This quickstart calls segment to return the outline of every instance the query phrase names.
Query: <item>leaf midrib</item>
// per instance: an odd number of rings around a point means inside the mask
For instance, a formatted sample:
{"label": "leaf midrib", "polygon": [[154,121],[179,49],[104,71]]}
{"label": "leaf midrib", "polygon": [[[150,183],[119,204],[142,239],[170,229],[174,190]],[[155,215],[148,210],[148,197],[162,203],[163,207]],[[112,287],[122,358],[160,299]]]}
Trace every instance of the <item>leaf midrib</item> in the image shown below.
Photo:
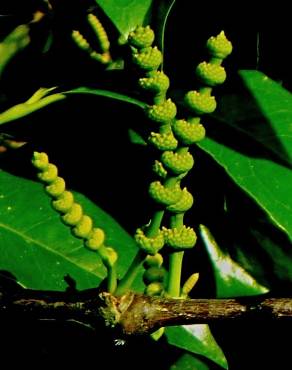
{"label": "leaf midrib", "polygon": [[0,228],[2,228],[9,232],[13,233],[19,236],[23,239],[27,241],[31,242],[37,245],[55,255],[65,260],[71,264],[76,266],[80,269],[81,269],[88,272],[87,273],[91,274],[98,277],[102,279],[104,277],[85,269],[80,265],[68,258],[66,255],[62,254],[54,249],[51,249],[47,244],[43,243],[40,241],[35,239],[30,236],[11,227],[2,223],[0,223]]}

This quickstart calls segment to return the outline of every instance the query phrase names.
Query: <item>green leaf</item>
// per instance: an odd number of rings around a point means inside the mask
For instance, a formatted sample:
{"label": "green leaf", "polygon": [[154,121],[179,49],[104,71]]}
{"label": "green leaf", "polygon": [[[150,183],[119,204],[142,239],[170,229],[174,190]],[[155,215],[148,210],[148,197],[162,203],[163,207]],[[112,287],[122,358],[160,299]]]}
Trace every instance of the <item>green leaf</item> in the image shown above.
{"label": "green leaf", "polygon": [[17,119],[21,118],[34,112],[52,103],[65,99],[65,95],[58,93],[46,96],[48,93],[55,89],[55,87],[51,88],[41,88],[34,93],[28,100],[23,103],[18,104],[1,113],[0,114],[0,125]]}
{"label": "green leaf", "polygon": [[[243,70],[240,73],[241,78],[254,99],[266,121],[266,126],[271,129],[267,132],[267,127],[263,127],[262,123],[257,125],[251,133],[260,143],[285,161],[291,166],[292,162],[292,94],[281,86],[280,84],[274,81],[259,71]],[[251,129],[247,128],[246,131]]]}
{"label": "green leaf", "polygon": [[225,369],[229,368],[228,367],[227,361],[221,349],[215,340],[210,330],[208,325],[204,324],[200,324],[198,325],[187,325],[181,326],[167,327],[165,332],[167,339],[169,343],[180,348],[188,351],[195,354],[201,355],[211,360]]}
{"label": "green leaf", "polygon": [[30,30],[28,25],[23,24],[17,27],[7,36],[4,39],[0,44],[0,77],[3,72],[6,66],[13,57],[30,43],[30,39],[29,32]]}
{"label": "green leaf", "polygon": [[233,261],[228,253],[222,251],[214,239],[206,226],[200,224],[200,233],[213,267],[216,286],[216,296],[219,298],[223,298],[239,296],[247,296],[263,294],[268,292],[267,288],[261,285],[246,271],[237,263]]}
{"label": "green leaf", "polygon": [[[292,241],[292,200],[291,195],[292,173],[291,169],[292,145],[292,95],[276,83],[261,73],[243,71],[241,73],[252,97],[256,101],[257,109],[260,110],[261,118],[256,126],[256,119],[250,120],[250,114],[249,105],[245,105],[245,109],[234,109],[231,115],[220,116],[220,122],[208,129],[209,136],[198,145],[213,157],[217,163],[223,166],[230,177],[253,199],[266,211],[272,221],[289,235]],[[250,132],[247,131],[250,126]]]}
{"label": "green leaf", "polygon": [[140,134],[136,131],[132,129],[128,129],[128,134],[130,142],[133,144],[145,146],[147,146],[147,143]]}
{"label": "green leaf", "polygon": [[[45,193],[42,185],[32,181],[14,176],[4,171],[0,171],[0,270],[12,273],[20,283],[29,288],[63,290],[67,287],[63,277],[68,274],[77,282],[77,289],[84,289],[97,286],[106,275],[105,269],[97,253],[92,252],[84,247],[81,240],[73,237],[68,227],[61,222],[60,217],[51,207],[49,198]],[[119,254],[118,275],[123,275],[137,251],[135,242],[112,218],[81,194],[74,193],[76,199],[83,207],[85,212],[93,218],[95,225],[105,230],[107,244],[116,248]]]}
{"label": "green leaf", "polygon": [[148,18],[151,7],[153,0],[95,0],[98,5],[100,6],[116,27],[121,34],[126,37],[128,36],[129,32],[133,30],[136,26],[141,25],[145,25],[145,23],[148,23]]}
{"label": "green leaf", "polygon": [[188,353],[184,353],[170,368],[170,370],[209,370],[211,369],[206,362],[203,361],[197,357]]}
{"label": "green leaf", "polygon": [[123,94],[118,93],[107,90],[89,88],[85,87],[82,87],[78,88],[63,92],[63,94],[91,94],[99,96],[107,97],[112,99],[122,101],[131,104],[135,105],[143,109],[147,108],[147,104],[141,101]]}

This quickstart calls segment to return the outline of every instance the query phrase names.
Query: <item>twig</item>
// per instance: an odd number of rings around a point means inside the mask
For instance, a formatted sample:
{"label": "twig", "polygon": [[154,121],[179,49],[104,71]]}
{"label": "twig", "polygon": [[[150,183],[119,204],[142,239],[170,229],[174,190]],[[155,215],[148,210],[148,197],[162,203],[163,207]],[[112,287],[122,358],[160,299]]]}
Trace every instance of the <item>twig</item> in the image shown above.
{"label": "twig", "polygon": [[11,295],[0,291],[0,313],[5,313],[28,316],[38,319],[74,319],[84,323],[96,326],[101,324],[115,330],[121,335],[144,335],[164,326],[183,325],[227,320],[292,319],[292,298],[278,298],[252,297],[237,299],[174,299],[151,297],[134,293],[128,293],[120,297],[116,297],[110,294],[94,289],[75,293],[47,291],[21,290]]}

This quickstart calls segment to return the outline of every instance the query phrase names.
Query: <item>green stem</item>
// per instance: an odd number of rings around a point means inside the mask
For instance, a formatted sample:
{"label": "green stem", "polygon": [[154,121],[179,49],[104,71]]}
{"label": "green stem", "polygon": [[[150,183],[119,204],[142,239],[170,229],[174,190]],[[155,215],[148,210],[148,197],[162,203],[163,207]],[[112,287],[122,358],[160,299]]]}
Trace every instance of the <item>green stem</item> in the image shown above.
{"label": "green stem", "polygon": [[[183,262],[184,251],[175,251],[170,253],[169,260],[169,272],[167,290],[168,295],[172,297],[180,297],[181,283],[182,262]],[[170,224],[171,228],[178,228],[184,225],[183,224],[184,212],[171,217],[170,220]]]}
{"label": "green stem", "polygon": [[150,222],[149,226],[146,227],[145,233],[147,237],[155,237],[157,234],[160,228],[161,224],[164,214],[164,210],[159,210],[155,212]]}
{"label": "green stem", "polygon": [[167,290],[168,295],[172,297],[180,297],[180,287],[181,279],[182,263],[183,259],[184,251],[175,251],[177,252],[172,252],[169,257],[169,274]]}
{"label": "green stem", "polygon": [[212,91],[212,87],[204,86],[202,87],[200,87],[199,90],[200,94],[210,95],[208,96],[210,96]]}
{"label": "green stem", "polygon": [[153,100],[154,104],[162,104],[166,99],[166,91],[162,91],[164,92],[161,92],[154,96]]}
{"label": "green stem", "polygon": [[221,65],[223,61],[223,59],[221,58],[212,57],[211,59],[210,57],[209,63],[216,65]]}
{"label": "green stem", "polygon": [[112,266],[107,267],[107,291],[112,294],[114,294],[117,288],[117,275],[116,264],[115,264]]}
{"label": "green stem", "polygon": [[126,273],[119,283],[118,286],[115,291],[115,295],[119,296],[124,294],[129,290],[137,275],[141,266],[144,261],[146,257],[146,256],[145,252],[140,249],[139,249],[134,259],[131,264]]}

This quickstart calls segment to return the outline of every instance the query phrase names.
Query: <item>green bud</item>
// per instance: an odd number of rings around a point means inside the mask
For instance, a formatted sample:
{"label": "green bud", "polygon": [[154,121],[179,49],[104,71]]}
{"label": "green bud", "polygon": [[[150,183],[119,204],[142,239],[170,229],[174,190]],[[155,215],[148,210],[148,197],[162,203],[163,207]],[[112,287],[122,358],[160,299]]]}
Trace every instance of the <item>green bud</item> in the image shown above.
{"label": "green bud", "polygon": [[163,231],[166,245],[175,249],[178,250],[188,249],[194,247],[197,238],[196,235],[195,231],[191,228],[183,225],[182,227],[178,228],[169,229],[163,228]]}
{"label": "green bud", "polygon": [[216,102],[215,97],[195,91],[189,91],[185,96],[185,102],[188,108],[190,109],[196,114],[200,115],[214,112],[216,108]]}
{"label": "green bud", "polygon": [[63,219],[64,223],[70,226],[74,226],[78,224],[80,221],[83,215],[82,207],[78,203],[74,203],[69,211],[70,212],[68,212],[62,216],[62,221]]}
{"label": "green bud", "polygon": [[160,181],[155,181],[150,184],[149,189],[149,194],[153,200],[157,201],[156,202],[167,206],[177,202],[180,199],[182,190],[181,190],[179,185],[177,184],[171,187],[164,187],[161,183]]}
{"label": "green bud", "polygon": [[43,171],[43,170],[47,169],[49,163],[49,159],[47,154],[43,152],[39,153],[40,152],[34,152],[33,154],[32,163],[36,168]]}
{"label": "green bud", "polygon": [[155,255],[164,245],[164,239],[162,231],[159,230],[158,234],[154,237],[147,237],[144,232],[143,229],[140,228],[136,230],[135,239],[140,248],[148,254],[153,255]]}
{"label": "green bud", "polygon": [[67,213],[71,208],[74,202],[74,198],[73,194],[69,191],[63,191],[57,199],[58,200],[56,200],[52,202],[53,206],[53,208],[59,212],[63,213]]}
{"label": "green bud", "polygon": [[64,179],[60,177],[57,177],[51,184],[45,187],[46,191],[50,196],[58,198],[58,197],[62,195],[62,194],[65,190],[66,185]]}
{"label": "green bud", "polygon": [[162,124],[166,123],[170,121],[176,116],[177,110],[176,105],[170,100],[172,99],[168,99],[161,104],[157,104],[152,106],[148,109],[147,115],[150,120],[161,123]]}
{"label": "green bud", "polygon": [[178,153],[171,151],[166,151],[162,154],[161,159],[161,161],[165,167],[171,170],[174,174],[178,175],[185,172],[189,171],[193,166],[194,164],[194,160],[192,155],[188,152],[182,153]]}
{"label": "green bud", "polygon": [[159,133],[151,132],[150,136],[148,139],[149,142],[159,150],[163,151],[168,150],[173,150],[177,148],[178,143],[172,132],[170,131],[171,132],[163,133]]}
{"label": "green bud", "polygon": [[89,235],[92,229],[93,223],[91,217],[87,216],[88,215],[83,215],[81,219],[76,226],[72,229],[72,233],[76,236],[85,239]]}
{"label": "green bud", "polygon": [[155,37],[154,32],[149,26],[143,27],[142,26],[138,26],[134,31],[130,32],[128,39],[129,44],[139,49],[144,48],[151,46],[153,42]]}
{"label": "green bud", "polygon": [[196,70],[196,74],[200,81],[208,86],[212,87],[221,84],[225,81],[226,77],[226,73],[224,67],[221,66],[217,64],[208,63],[206,62],[202,62],[197,66]]}
{"label": "green bud", "polygon": [[152,71],[148,73],[146,78],[141,78],[139,79],[139,83],[140,87],[146,90],[148,90],[154,93],[158,93],[165,92],[169,87],[169,78],[161,71]]}
{"label": "green bud", "polygon": [[162,163],[157,160],[155,160],[155,162],[153,166],[153,170],[158,176],[162,178],[166,178],[167,174],[167,172],[163,166]]}
{"label": "green bud", "polygon": [[163,282],[165,275],[166,272],[164,268],[154,267],[150,267],[144,272],[143,276],[143,280],[146,285],[147,285],[153,282]]}
{"label": "green bud", "polygon": [[42,181],[47,183],[51,183],[57,178],[58,174],[58,170],[56,166],[54,164],[48,163],[46,169],[39,173],[38,174],[38,178]]}
{"label": "green bud", "polygon": [[163,263],[163,258],[161,254],[160,253],[156,253],[156,254],[152,256],[148,255],[145,260],[144,262],[144,266],[145,268],[154,267],[161,267],[161,266]]}
{"label": "green bud", "polygon": [[132,54],[132,58],[133,62],[134,63],[141,69],[147,71],[156,70],[162,62],[162,54],[156,47],[152,48],[150,47],[144,49],[143,48],[141,52],[135,52]]}
{"label": "green bud", "polygon": [[103,245],[105,238],[105,234],[103,230],[99,228],[93,228],[90,233],[88,237],[87,238],[87,242],[86,240],[85,245],[88,249],[96,251]]}
{"label": "green bud", "polygon": [[181,213],[185,212],[191,208],[193,204],[193,197],[191,193],[190,192],[189,193],[185,187],[182,191],[182,195],[178,202],[175,203],[167,207],[167,210],[174,213]]}
{"label": "green bud", "polygon": [[185,120],[175,120],[172,125],[172,129],[175,135],[180,142],[184,145],[190,145],[195,143],[201,140],[205,137],[205,129],[201,123],[200,125],[200,120],[198,117],[196,120],[192,120],[192,122],[189,122]]}
{"label": "green bud", "polygon": [[218,58],[219,59],[225,59],[232,51],[232,45],[230,41],[226,38],[224,31],[221,31],[220,34],[215,37],[213,36],[209,38],[206,45],[208,50],[212,57]]}
{"label": "green bud", "polygon": [[162,292],[164,288],[162,283],[158,282],[153,282],[147,286],[145,290],[145,294],[151,296],[159,296]]}

